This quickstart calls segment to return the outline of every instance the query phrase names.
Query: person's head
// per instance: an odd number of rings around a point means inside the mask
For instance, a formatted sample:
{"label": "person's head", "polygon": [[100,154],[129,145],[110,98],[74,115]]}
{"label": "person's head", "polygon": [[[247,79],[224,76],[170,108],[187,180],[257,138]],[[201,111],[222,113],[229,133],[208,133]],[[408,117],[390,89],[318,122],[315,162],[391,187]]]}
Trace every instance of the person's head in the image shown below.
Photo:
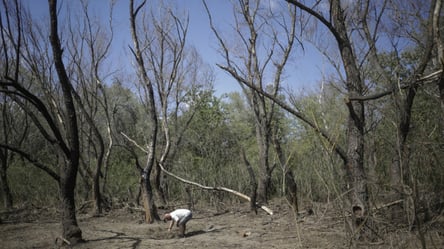
{"label": "person's head", "polygon": [[171,215],[168,213],[166,214],[165,214],[163,218],[164,222],[168,221],[172,219]]}

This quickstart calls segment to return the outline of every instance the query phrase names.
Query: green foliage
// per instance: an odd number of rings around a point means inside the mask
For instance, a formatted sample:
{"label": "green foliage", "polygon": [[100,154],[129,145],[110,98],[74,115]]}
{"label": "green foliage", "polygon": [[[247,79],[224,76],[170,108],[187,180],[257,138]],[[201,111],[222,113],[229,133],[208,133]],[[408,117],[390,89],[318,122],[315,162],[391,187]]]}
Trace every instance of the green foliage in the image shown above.
{"label": "green foliage", "polygon": [[[298,120],[293,120],[291,124],[291,130],[285,133],[288,137],[288,143],[291,148],[290,156],[292,153],[290,164],[296,178],[299,190],[303,197],[313,201],[329,201],[341,195],[341,190],[344,179],[343,163],[334,151],[333,147],[318,133],[313,128]],[[298,97],[298,102],[294,104],[296,108],[314,121],[320,127],[326,130],[338,146],[344,146],[345,142],[345,129],[346,111],[340,94],[335,86],[334,82],[329,83],[324,83],[321,93],[313,93]]]}
{"label": "green foliage", "polygon": [[[199,75],[209,73],[200,62],[187,70],[196,70],[196,75],[181,75],[181,86],[174,85],[177,96],[170,96],[170,109],[179,108],[177,115],[172,111],[168,114],[170,118],[171,136],[174,142],[182,136],[174,157],[169,159],[169,170],[187,179],[209,186],[224,186],[249,194],[249,178],[240,156],[241,149],[245,149],[246,155],[256,172],[258,172],[258,149],[255,132],[255,122],[252,110],[242,93],[231,93],[221,98],[215,97],[212,87],[205,87],[210,78]],[[91,79],[80,81],[84,70],[71,72],[77,90],[90,109],[93,119],[101,134],[107,134],[106,114],[110,115],[112,136],[114,143],[107,168],[102,167],[102,174],[106,177],[105,196],[122,200],[134,199],[139,187],[140,176],[135,165],[135,157],[144,162],[144,153],[122,137],[121,131],[143,146],[148,142],[150,124],[147,120],[146,100],[141,97],[143,90],[125,85],[126,81],[111,73],[112,82],[88,83]],[[310,127],[278,108],[272,124],[287,158],[289,168],[294,172],[301,196],[311,201],[327,201],[341,196],[344,182],[343,163],[328,142]],[[410,130],[407,140],[409,155],[403,159],[408,161],[408,181],[415,181],[422,190],[440,193],[444,187],[443,149],[444,139],[444,127],[437,88],[433,82],[418,86],[412,112]],[[402,104],[397,97],[406,97],[404,90],[377,100],[366,101],[365,165],[374,196],[389,189],[390,166],[398,152],[396,148],[399,139],[397,131],[401,115]],[[340,89],[334,80],[324,82],[322,90],[298,96],[294,108],[303,113],[330,134],[336,144],[345,146],[347,112]],[[4,134],[10,135],[8,145],[16,145],[42,163],[58,173],[63,160],[54,146],[44,139],[23,108],[14,102],[7,111],[10,127],[2,126],[1,143],[5,142]],[[37,205],[56,205],[59,196],[57,183],[44,172],[16,154],[8,166],[8,179],[16,203],[33,203]],[[387,82],[371,65],[363,63],[361,75],[365,80],[369,93],[397,89],[402,80],[409,79],[422,54],[421,48],[410,48],[399,52],[385,52],[378,55],[384,70],[388,76]],[[42,54],[32,60],[40,61],[40,56],[50,62],[37,65],[37,71],[25,67],[20,69],[20,80],[24,82],[23,86],[40,98],[56,125],[63,126],[58,120],[64,111],[59,103],[61,96],[56,81],[46,79],[55,79],[48,54]],[[91,197],[91,180],[97,158],[97,141],[85,121],[82,111],[78,111],[82,132],[82,177],[78,177],[77,184],[78,201],[89,201]],[[207,192],[192,188],[195,200],[214,204],[238,200],[227,194]],[[184,201],[186,197],[184,184],[167,177],[169,201]],[[277,167],[272,178],[273,195],[282,194],[283,171]],[[270,165],[279,165],[276,153],[270,149]],[[159,145],[165,144],[161,131],[159,131]],[[430,64],[427,72],[433,71],[435,65]],[[40,113],[36,113],[36,120],[43,120]],[[105,99],[109,108],[108,113],[104,108]],[[48,128],[48,123],[42,122],[42,128]],[[175,101],[180,101],[180,106],[174,107]],[[22,127],[26,129],[26,137],[21,131]],[[197,56],[186,59],[197,60]],[[79,65],[89,63],[78,61]],[[36,108],[28,107],[31,112]],[[17,143],[23,137],[23,143]]]}
{"label": "green foliage", "polygon": [[28,163],[21,160],[17,160],[12,164],[8,170],[8,178],[15,203],[19,206],[24,204],[28,205],[43,206],[57,206],[59,193],[58,187],[58,183],[41,170]]}
{"label": "green foliage", "polygon": [[[220,99],[217,98],[210,94],[203,92],[198,99],[198,101],[193,103],[189,111],[195,112],[191,123],[185,134],[184,138],[172,170],[179,175],[196,182],[210,186],[221,186],[230,187],[235,189],[244,188],[243,184],[244,180],[241,173],[243,170],[239,163],[239,138],[231,127],[231,123]],[[173,180],[169,183],[171,196],[179,196],[184,195],[183,186]],[[204,199],[214,202],[219,201],[225,194],[217,194],[202,192],[197,195],[197,199]],[[184,112],[184,117],[188,114]]]}
{"label": "green foliage", "polygon": [[110,159],[110,164],[108,170],[106,191],[105,195],[118,200],[134,202],[139,188],[140,175],[135,165],[134,160],[131,159],[127,153],[116,147]]}

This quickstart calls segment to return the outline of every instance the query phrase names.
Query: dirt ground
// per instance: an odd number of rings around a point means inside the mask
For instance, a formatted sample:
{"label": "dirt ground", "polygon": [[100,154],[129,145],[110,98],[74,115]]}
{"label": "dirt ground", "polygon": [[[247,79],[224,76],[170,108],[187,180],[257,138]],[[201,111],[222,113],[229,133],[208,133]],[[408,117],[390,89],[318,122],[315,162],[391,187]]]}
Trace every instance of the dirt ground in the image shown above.
{"label": "dirt ground", "polygon": [[[220,211],[198,208],[193,211],[193,219],[188,223],[186,238],[178,238],[177,233],[178,229],[168,232],[166,223],[144,224],[139,212],[126,208],[116,209],[101,217],[93,217],[87,214],[78,214],[79,225],[83,233],[83,238],[87,241],[74,248],[188,248],[226,248],[230,249],[247,248],[346,248],[350,246],[350,241],[345,232],[343,218],[334,212],[334,208],[323,205],[313,206],[314,215],[305,214],[296,219],[284,201],[275,199],[269,206],[275,213],[271,216],[260,210],[257,215],[248,212],[248,205],[233,207]],[[13,213],[7,212],[0,213],[2,224],[0,224],[0,248],[57,248],[56,242],[61,230],[55,210],[36,208],[30,210],[17,210]],[[390,223],[385,225],[380,221],[379,226],[384,228],[374,231],[377,239],[373,241],[363,241],[358,243],[357,248],[422,248],[416,232],[410,232],[405,228],[391,229]],[[441,217],[430,225],[426,235],[427,248],[444,248],[444,219]],[[168,210],[159,210],[160,215]]]}

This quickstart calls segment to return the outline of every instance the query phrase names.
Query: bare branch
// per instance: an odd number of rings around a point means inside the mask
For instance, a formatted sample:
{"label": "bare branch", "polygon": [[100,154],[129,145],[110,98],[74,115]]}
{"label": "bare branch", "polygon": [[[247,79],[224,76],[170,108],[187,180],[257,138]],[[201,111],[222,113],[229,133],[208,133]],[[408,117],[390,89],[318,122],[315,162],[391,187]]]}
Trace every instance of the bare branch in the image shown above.
{"label": "bare branch", "polygon": [[129,141],[142,151],[147,154],[150,152],[144,148],[140,145],[134,140],[129,137],[129,136],[122,132],[121,131],[121,135],[122,135]]}
{"label": "bare branch", "polygon": [[278,98],[262,90],[255,86],[250,84],[235,74],[235,72],[231,72],[229,68],[217,65],[228,72],[235,78],[249,88],[266,97],[275,103],[282,108],[301,120],[307,124],[322,135],[330,144],[345,163],[347,160],[345,150],[337,144],[329,133],[323,128],[318,126],[315,122],[311,120],[302,113],[296,110],[285,103]]}
{"label": "bare branch", "polygon": [[396,88],[369,95],[363,96],[357,96],[351,95],[346,99],[346,103],[350,102],[351,101],[362,101],[380,99],[378,98],[384,97],[393,93],[396,91],[406,89],[417,85],[421,83],[434,82],[438,80],[441,76],[443,72],[443,68],[439,70],[434,72],[428,75],[422,77],[418,79],[413,82],[408,82],[401,84]]}
{"label": "bare branch", "polygon": [[304,11],[313,16],[326,26],[339,42],[341,39],[339,34],[331,22],[330,22],[326,19],[319,13],[315,11],[314,10],[314,9],[309,7],[302,3],[296,0],[286,0],[287,2],[292,4]]}
{"label": "bare branch", "polygon": [[[225,187],[221,187],[217,186],[216,187],[208,186],[203,185],[183,178],[176,175],[170,172],[164,168],[162,164],[159,164],[159,166],[164,173],[184,183],[198,187],[205,190],[218,191],[222,191],[227,192],[233,194],[250,202],[251,201],[250,197],[244,194],[239,192]],[[260,206],[261,210],[262,209],[270,215],[273,215],[273,211],[267,207],[265,206]]]}
{"label": "bare branch", "polygon": [[0,144],[0,147],[9,150],[18,154],[27,160],[38,168],[43,170],[45,172],[57,182],[61,181],[60,180],[60,176],[53,170],[49,167],[41,163],[31,155],[25,152],[18,148],[13,147],[8,145],[2,144]]}

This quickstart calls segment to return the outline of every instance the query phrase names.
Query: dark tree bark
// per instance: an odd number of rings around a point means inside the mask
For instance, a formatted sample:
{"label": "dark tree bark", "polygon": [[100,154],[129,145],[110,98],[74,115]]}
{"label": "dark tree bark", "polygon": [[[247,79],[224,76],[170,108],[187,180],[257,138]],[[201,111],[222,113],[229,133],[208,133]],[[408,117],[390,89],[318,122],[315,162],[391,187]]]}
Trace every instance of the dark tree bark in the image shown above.
{"label": "dark tree bark", "polygon": [[[364,101],[348,101],[346,103],[348,110],[348,117],[346,122],[347,130],[346,140],[347,146],[346,153],[340,157],[343,159],[347,178],[347,182],[344,186],[348,193],[349,206],[353,221],[349,226],[353,231],[360,226],[364,216],[369,213],[369,202],[367,179],[364,168],[364,130],[365,126]],[[326,26],[335,39],[340,53],[346,77],[345,84],[348,96],[363,96],[365,88],[365,84],[361,78],[359,69],[348,32],[346,24],[346,16],[339,0],[330,0],[330,20],[325,19],[322,15],[300,2],[295,0],[287,0],[287,1],[313,16]]]}
{"label": "dark tree bark", "polygon": [[75,201],[75,190],[77,174],[79,163],[80,150],[79,147],[79,136],[78,131],[76,111],[72,94],[72,86],[67,74],[62,58],[62,50],[58,33],[57,4],[57,0],[49,0],[50,26],[50,41],[53,55],[54,63],[62,90],[63,94],[64,106],[66,110],[66,122],[65,127],[66,133],[66,138],[68,149],[66,152],[64,165],[60,167],[60,180],[59,184],[60,188],[62,227],[62,234],[64,238],[74,245],[82,241],[82,232],[77,223]]}
{"label": "dark tree bark", "polygon": [[409,152],[407,144],[407,139],[410,132],[411,114],[413,104],[417,89],[416,87],[412,87],[408,89],[405,99],[404,97],[397,92],[394,94],[395,98],[395,102],[399,110],[399,120],[397,130],[397,150],[393,158],[392,162],[390,178],[391,186],[396,192],[395,199],[401,198],[403,190],[404,180],[409,178],[408,175],[409,170],[408,167],[408,156]]}
{"label": "dark tree bark", "polygon": [[[274,167],[270,167],[269,155],[270,149],[270,133],[271,127],[268,118],[265,118],[266,113],[264,107],[263,110],[257,112],[255,111],[257,119],[255,123],[256,127],[256,138],[258,146],[259,154],[259,161],[260,167],[258,183],[257,192],[257,198],[259,203],[266,203],[268,202],[270,186],[271,182],[271,178]],[[262,104],[266,105],[265,104],[265,98],[263,97],[261,104],[253,104],[255,109]],[[252,94],[257,95],[257,92]]]}
{"label": "dark tree bark", "polygon": [[[85,107],[79,94],[72,88],[72,93],[73,99],[75,99],[79,105],[79,107],[86,120],[89,125],[93,135],[97,138],[95,145],[96,144],[98,148],[96,149],[97,153],[96,158],[97,161],[95,170],[92,176],[93,181],[92,186],[93,195],[94,201],[94,214],[92,215],[98,216],[102,214],[102,197],[100,187],[100,179],[102,175],[102,165],[104,164],[105,152],[105,145],[103,137],[93,119],[85,108]],[[107,95],[103,95],[105,99]]]}
{"label": "dark tree bark", "polygon": [[12,208],[13,206],[13,199],[9,185],[8,180],[7,174],[8,162],[8,154],[9,154],[7,149],[1,148],[0,151],[0,164],[1,162],[0,169],[0,179],[1,189],[3,193],[4,204],[4,208],[8,210]]}
{"label": "dark tree bark", "polygon": [[247,158],[244,150],[242,148],[241,153],[241,158],[242,158],[247,169],[248,175],[249,173],[250,185],[250,210],[255,212],[256,215],[257,213],[257,203],[256,205],[257,199],[257,189],[258,183],[257,185],[255,174],[253,169],[250,163]]}
{"label": "dark tree bark", "polygon": [[[11,209],[13,206],[13,199],[9,185],[8,180],[7,173],[9,158],[9,153],[8,149],[4,148],[0,148],[0,179],[1,189],[3,193],[4,205],[5,209]],[[8,112],[7,108],[6,99],[0,104],[1,108],[2,122],[2,129],[4,141],[1,141],[8,145],[8,131],[10,128],[8,124]]]}
{"label": "dark tree bark", "polygon": [[[442,123],[444,123],[444,44],[440,28],[440,24],[442,21],[441,14],[443,6],[443,1],[435,1],[435,5],[434,7],[432,23],[433,23],[432,28],[433,26],[434,39],[436,44],[437,56],[438,65],[442,71],[440,77],[438,81],[439,96],[440,96],[441,116]],[[441,134],[444,138],[444,130],[443,128]]]}
{"label": "dark tree bark", "polygon": [[[364,130],[365,126],[364,101],[346,102],[349,113],[347,123],[347,159],[346,166],[348,181],[350,185],[350,194],[351,206],[355,220],[360,219],[369,211],[367,179],[364,170]],[[364,93],[365,85],[361,78],[360,73],[353,50],[346,26],[346,17],[342,8],[339,0],[331,0],[331,15],[334,33],[339,49],[343,63],[346,76],[346,86],[349,96],[362,96]]]}
{"label": "dark tree bark", "polygon": [[154,197],[150,178],[155,162],[155,155],[157,142],[158,122],[155,102],[154,89],[153,84],[149,78],[146,71],[145,65],[140,47],[136,26],[136,18],[141,8],[145,5],[146,1],[144,1],[134,9],[134,1],[130,0],[130,24],[132,39],[134,44],[134,48],[132,51],[135,58],[138,69],[139,78],[147,93],[146,99],[147,101],[147,111],[149,115],[149,119],[150,127],[148,141],[147,160],[141,174],[142,188],[143,201],[145,209],[145,221],[150,224],[156,220],[160,220],[154,200]]}

